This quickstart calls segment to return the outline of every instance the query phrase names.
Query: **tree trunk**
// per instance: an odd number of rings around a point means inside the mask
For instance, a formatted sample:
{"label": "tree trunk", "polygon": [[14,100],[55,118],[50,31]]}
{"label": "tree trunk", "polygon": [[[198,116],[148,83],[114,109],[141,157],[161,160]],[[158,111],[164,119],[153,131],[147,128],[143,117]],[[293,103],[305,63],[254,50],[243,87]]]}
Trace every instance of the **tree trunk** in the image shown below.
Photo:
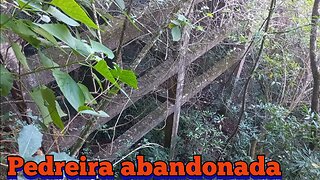
{"label": "tree trunk", "polygon": [[319,112],[319,94],[320,78],[319,69],[317,59],[316,48],[317,34],[317,30],[319,18],[319,14],[318,10],[319,8],[319,4],[320,0],[315,0],[312,12],[311,25],[310,45],[310,64],[312,72],[313,78],[313,84],[314,84],[311,103],[311,111],[318,114]]}
{"label": "tree trunk", "polygon": [[[320,79],[319,66],[317,60],[317,56],[316,52],[317,46],[317,29],[319,21],[319,11],[318,13],[320,0],[315,0],[314,3],[312,12],[311,23],[310,45],[310,64],[312,72],[313,78],[313,89],[311,103],[311,111],[314,115],[314,119],[318,120],[319,116],[319,105]],[[313,139],[315,139],[316,135],[316,128],[312,126],[311,133],[311,139]],[[315,143],[312,140],[309,144],[309,147],[312,151],[315,147]]]}

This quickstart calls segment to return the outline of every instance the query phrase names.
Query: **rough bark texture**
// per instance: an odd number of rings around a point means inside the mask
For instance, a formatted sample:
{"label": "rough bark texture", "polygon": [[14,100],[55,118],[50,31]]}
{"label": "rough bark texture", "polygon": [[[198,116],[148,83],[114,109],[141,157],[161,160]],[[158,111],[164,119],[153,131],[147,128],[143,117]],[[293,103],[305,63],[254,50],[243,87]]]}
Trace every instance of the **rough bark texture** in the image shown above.
{"label": "rough bark texture", "polygon": [[[315,115],[315,117],[316,121],[319,117],[319,105],[320,85],[320,70],[319,63],[317,59],[317,53],[316,55],[317,47],[317,29],[319,25],[319,11],[318,13],[320,0],[315,0],[314,3],[312,12],[311,25],[310,46],[310,63],[312,72],[313,80],[313,87],[311,103],[311,110]],[[314,126],[311,130],[311,137],[312,139],[316,139],[317,134],[317,130]],[[310,142],[308,147],[312,150],[316,147],[314,142]]]}
{"label": "rough bark texture", "polygon": [[320,79],[319,66],[316,52],[317,46],[316,41],[317,43],[317,29],[319,25],[319,4],[320,0],[315,0],[314,3],[312,13],[311,26],[310,45],[310,64],[313,76],[313,90],[311,104],[311,108],[312,112],[317,113],[319,113],[319,101],[320,83]]}

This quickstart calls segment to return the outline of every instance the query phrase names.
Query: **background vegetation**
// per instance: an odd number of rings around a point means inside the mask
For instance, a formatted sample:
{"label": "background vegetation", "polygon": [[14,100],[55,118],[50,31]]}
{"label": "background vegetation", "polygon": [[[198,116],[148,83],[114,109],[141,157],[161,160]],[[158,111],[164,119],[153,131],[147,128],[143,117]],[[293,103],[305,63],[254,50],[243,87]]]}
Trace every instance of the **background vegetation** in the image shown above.
{"label": "background vegetation", "polygon": [[[320,179],[319,90],[319,46],[319,0],[262,0],[202,1],[196,5],[194,1],[146,0],[70,0],[66,1],[60,0],[1,0],[0,93],[1,97],[0,152],[0,174],[6,174],[6,155],[18,154],[29,160],[41,161],[44,154],[54,154],[56,158],[70,160],[84,154],[93,159],[100,159],[99,154],[108,154],[107,150],[117,149],[116,140],[129,131],[128,142],[122,142],[122,147],[128,148],[123,152],[116,152],[112,159],[115,167],[119,168],[119,161],[126,159],[134,159],[137,154],[143,154],[151,161],[173,159],[187,161],[195,154],[201,154],[204,161],[230,160],[231,161],[244,160],[248,162],[254,161],[257,154],[265,154],[267,159],[279,160],[285,179]],[[179,89],[180,81],[174,80],[181,77],[184,81],[184,88],[188,89],[192,81],[221,62],[233,64],[200,92],[196,87],[190,87],[195,95],[184,104]],[[155,128],[146,125],[147,132],[135,141],[131,142],[132,137],[140,137],[137,125],[150,116],[151,112],[163,112],[157,108],[164,106],[170,110],[171,104],[174,109],[156,117],[164,117]],[[204,49],[203,40],[213,42],[227,34],[227,36],[188,66],[188,56]],[[157,73],[165,77],[168,72],[175,67],[177,61],[179,69],[175,69],[174,76],[158,86],[147,88],[155,83],[147,80]],[[180,120],[176,137],[172,130],[171,146],[167,144],[169,122],[171,112],[174,116],[173,120]],[[238,55],[237,61],[233,62],[228,58],[233,52]],[[244,51],[235,53],[238,47],[244,47]],[[170,67],[162,65],[173,59]],[[65,140],[70,136],[74,136],[72,141]]]}

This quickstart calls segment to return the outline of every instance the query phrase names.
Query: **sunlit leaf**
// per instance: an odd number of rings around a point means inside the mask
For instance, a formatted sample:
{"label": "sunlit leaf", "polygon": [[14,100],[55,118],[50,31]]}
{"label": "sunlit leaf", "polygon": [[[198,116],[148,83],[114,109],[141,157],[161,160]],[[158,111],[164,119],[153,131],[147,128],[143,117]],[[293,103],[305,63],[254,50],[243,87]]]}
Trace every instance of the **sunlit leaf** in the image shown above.
{"label": "sunlit leaf", "polygon": [[138,82],[135,75],[133,71],[127,70],[117,69],[114,69],[110,70],[114,78],[118,78],[121,82],[125,83],[131,87],[133,87],[135,89],[139,88],[138,87]]}
{"label": "sunlit leaf", "polygon": [[72,26],[80,26],[80,24],[76,21],[70,18],[63,13],[59,10],[56,8],[52,6],[48,6],[50,7],[47,10],[47,12],[51,14],[53,16],[58,20],[65,23],[66,24]]}
{"label": "sunlit leaf", "polygon": [[90,19],[86,13],[76,1],[72,0],[54,0],[50,2],[53,5],[60,8],[63,12],[72,18],[81,22],[92,28],[98,29],[98,26]]}
{"label": "sunlit leaf", "polygon": [[102,60],[100,60],[94,67],[95,71],[96,70],[108,80],[114,85],[119,88],[120,88],[120,87],[114,78],[107,65],[106,61]]}

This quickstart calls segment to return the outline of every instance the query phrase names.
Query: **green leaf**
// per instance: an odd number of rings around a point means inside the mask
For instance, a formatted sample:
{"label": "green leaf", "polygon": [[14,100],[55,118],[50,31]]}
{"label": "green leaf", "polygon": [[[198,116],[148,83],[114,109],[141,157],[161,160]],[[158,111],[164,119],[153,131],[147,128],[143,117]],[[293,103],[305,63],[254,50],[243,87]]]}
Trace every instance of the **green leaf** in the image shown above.
{"label": "green leaf", "polygon": [[94,52],[103,53],[110,59],[113,59],[115,57],[112,51],[108,48],[99,42],[94,41],[90,39],[90,41],[91,47]]}
{"label": "green leaf", "polygon": [[65,97],[71,105],[75,110],[78,110],[79,107],[84,105],[85,99],[84,95],[82,91],[78,85],[71,77],[69,74],[56,69],[54,70],[53,71],[53,75],[61,91]]}
{"label": "green leaf", "polygon": [[31,26],[30,28],[35,32],[37,33],[48,40],[50,42],[55,45],[58,45],[58,43],[54,37],[49,33],[43,29],[33,24],[29,25]]}
{"label": "green leaf", "polygon": [[94,100],[94,98],[90,92],[89,92],[88,88],[84,85],[80,83],[78,83],[78,85],[82,91],[85,97],[85,103],[96,104],[97,104],[96,100]]}
{"label": "green leaf", "polygon": [[87,44],[80,40],[72,36],[72,35],[69,30],[65,25],[61,24],[35,24],[38,26],[42,28],[50,33],[54,36],[59,39],[65,43],[73,49],[79,53],[84,56],[87,56],[93,53],[91,47]]}
{"label": "green leaf", "polygon": [[44,98],[43,100],[41,89],[45,87],[40,87],[35,89],[30,93],[30,94],[34,102],[35,102],[39,109],[42,117],[43,119],[43,123],[46,127],[47,126],[52,122],[53,122],[52,117],[51,119],[50,113],[47,107]]}
{"label": "green leaf", "polygon": [[30,70],[29,66],[28,65],[27,60],[25,56],[22,52],[22,48],[19,44],[15,43],[12,43],[12,48],[14,52],[16,57],[19,61],[24,67],[25,69]]}
{"label": "green leaf", "polygon": [[57,111],[60,117],[64,117],[68,115],[61,109],[61,108],[58,102],[56,100],[55,102]]}
{"label": "green leaf", "polygon": [[[59,67],[60,66],[51,59],[46,56],[39,50],[38,53],[40,60],[41,64],[45,67],[50,68],[55,67]],[[58,69],[60,68],[56,68]]]}
{"label": "green leaf", "polygon": [[48,10],[47,8],[47,12],[53,16],[58,20],[65,23],[66,24],[72,26],[80,26],[80,24],[76,21],[70,18],[56,8],[52,6],[49,6]]}
{"label": "green leaf", "polygon": [[1,63],[0,66],[0,95],[3,96],[7,96],[9,93],[13,85],[14,78],[12,74],[13,73],[10,73]]}
{"label": "green leaf", "polygon": [[76,45],[75,41],[73,40],[75,39],[72,35],[69,30],[65,25],[61,24],[34,24],[36,25],[47,31],[47,32],[51,34],[55,37],[62,41],[71,47],[71,48],[75,49]]}
{"label": "green leaf", "polygon": [[174,42],[175,41],[179,41],[181,38],[181,32],[180,27],[176,26],[172,28],[171,31],[172,37]]}
{"label": "green leaf", "polygon": [[204,31],[204,28],[203,27],[199,25],[200,26],[196,26],[196,29],[200,31]]}
{"label": "green leaf", "polygon": [[74,39],[75,45],[74,51],[75,50],[79,53],[84,56],[88,56],[94,53],[89,45],[85,43],[79,39]]}
{"label": "green leaf", "polygon": [[[41,41],[37,39],[37,35],[28,27],[30,26],[26,24],[24,20],[17,20],[8,25],[12,30],[14,32],[20,36],[20,37],[29,42],[32,46],[37,47],[40,45]],[[26,21],[29,22],[30,24],[30,21]]]}
{"label": "green leaf", "polygon": [[118,69],[114,69],[110,70],[114,78],[118,78],[121,82],[125,83],[131,87],[135,89],[138,89],[138,82],[135,75],[133,71],[129,70],[123,70],[116,68]]}
{"label": "green leaf", "polygon": [[206,13],[206,16],[212,18],[214,17],[214,14],[212,13]]}
{"label": "green leaf", "polygon": [[120,89],[120,87],[118,83],[117,83],[109,69],[105,60],[100,60],[94,67],[95,71],[96,70],[108,80],[114,85],[118,88]]}
{"label": "green leaf", "polygon": [[87,106],[80,106],[78,110],[80,114],[88,114],[99,117],[109,117],[109,115],[103,111],[95,111],[91,108]]}
{"label": "green leaf", "polygon": [[26,7],[24,8],[28,8],[33,9],[39,11],[43,11],[41,7],[40,1],[38,0],[18,0],[19,7],[22,8],[24,6]]}
{"label": "green leaf", "polygon": [[4,14],[1,13],[0,16],[0,28],[5,28],[3,27],[7,28],[11,27],[13,24],[13,17],[11,20],[10,17],[8,15]]}
{"label": "green leaf", "polygon": [[123,0],[115,0],[116,5],[122,10],[126,9],[125,8],[125,4]]}
{"label": "green leaf", "polygon": [[32,125],[27,125],[29,126],[24,126],[19,134],[18,140],[19,152],[20,155],[25,158],[28,157],[32,157],[33,154],[41,147],[42,137],[43,136],[36,127]]}
{"label": "green leaf", "polygon": [[64,13],[70,16],[70,17],[83,23],[90,27],[97,29],[98,29],[98,26],[88,17],[86,13],[76,1],[72,0],[54,0],[50,2],[53,5],[60,8]]}
{"label": "green leaf", "polygon": [[50,89],[46,87],[41,89],[41,93],[44,101],[49,113],[50,113],[51,118],[54,124],[61,129],[65,128],[64,127],[64,125],[57,110],[56,105],[57,107],[56,100],[56,99],[53,91]]}

